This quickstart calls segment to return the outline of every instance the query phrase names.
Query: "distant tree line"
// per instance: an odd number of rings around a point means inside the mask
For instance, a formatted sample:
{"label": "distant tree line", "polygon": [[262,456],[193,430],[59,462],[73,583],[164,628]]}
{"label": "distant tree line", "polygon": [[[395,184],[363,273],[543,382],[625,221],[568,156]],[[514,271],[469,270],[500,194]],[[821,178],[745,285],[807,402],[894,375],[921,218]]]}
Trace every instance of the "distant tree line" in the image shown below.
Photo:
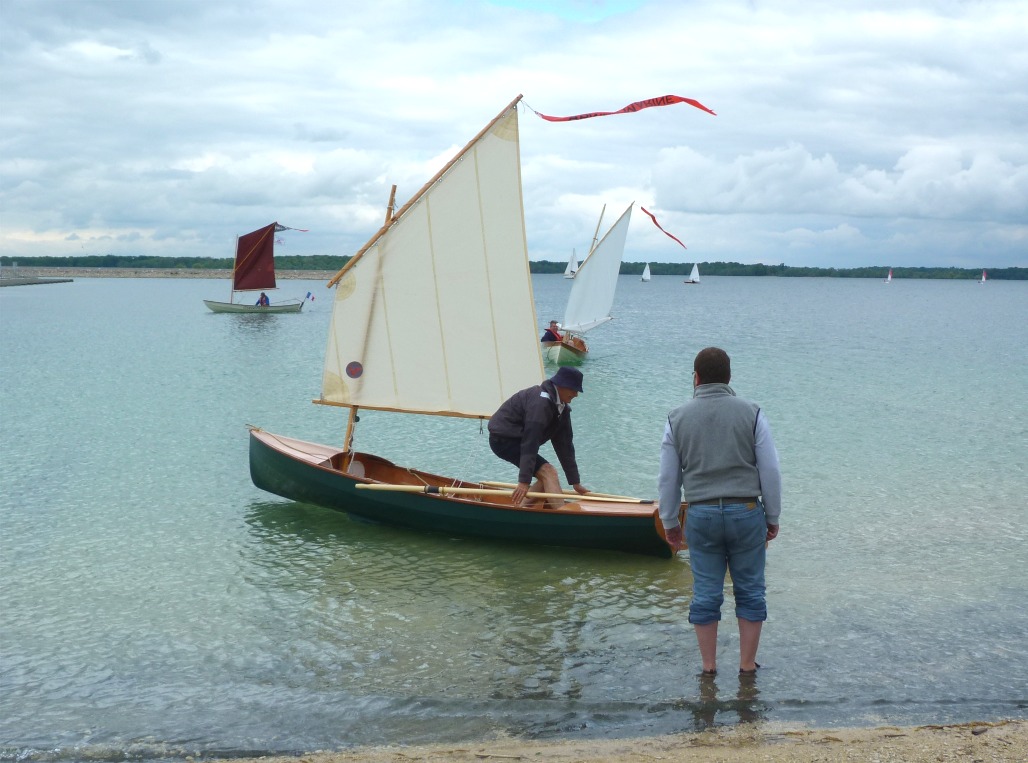
{"label": "distant tree line", "polygon": [[[173,270],[178,269],[219,270],[232,270],[234,258],[168,257],[142,256],[91,255],[87,256],[23,257],[0,256],[0,265],[7,267],[16,264],[31,267],[149,269]],[[275,265],[277,270],[339,270],[351,257],[324,255],[290,256],[275,255]]]}
{"label": "distant tree line", "polygon": [[[176,269],[227,270],[233,267],[233,258],[174,257],[90,255],[59,257],[0,257],[0,266],[9,267],[16,263],[28,267]],[[886,278],[889,266],[869,266],[854,268],[795,267],[784,265],[746,264],[731,262],[698,262],[701,276],[763,276],[798,277]],[[280,270],[307,271],[336,271],[343,267],[351,257],[328,255],[275,256],[276,268]],[[978,279],[981,269],[945,267],[893,267],[893,279]],[[694,263],[669,263],[651,262],[650,267],[652,275],[688,276]],[[1028,267],[986,269],[990,280],[1028,280]],[[530,272],[540,274],[556,274],[564,272],[567,262],[530,261]],[[622,262],[620,274],[640,276],[647,262]]]}

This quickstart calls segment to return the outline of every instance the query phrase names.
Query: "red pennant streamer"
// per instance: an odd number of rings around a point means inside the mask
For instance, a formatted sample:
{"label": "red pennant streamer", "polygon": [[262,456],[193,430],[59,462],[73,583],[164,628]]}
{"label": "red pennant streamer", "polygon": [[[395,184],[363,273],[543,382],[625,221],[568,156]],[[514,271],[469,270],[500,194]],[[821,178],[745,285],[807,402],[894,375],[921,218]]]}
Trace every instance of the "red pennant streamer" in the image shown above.
{"label": "red pennant streamer", "polygon": [[713,111],[694,99],[673,95],[666,95],[632,103],[618,111],[604,112],[595,112],[563,117],[557,117],[545,115],[535,111],[542,119],[553,122],[575,121],[594,117],[635,112],[647,108],[672,105],[678,103],[686,103],[711,114],[716,115]]}
{"label": "red pennant streamer", "polygon": [[641,211],[648,215],[656,226],[666,235],[678,243],[685,249],[688,249],[680,240],[673,235],[669,233],[661,226],[657,220],[654,215],[644,208],[640,206]]}

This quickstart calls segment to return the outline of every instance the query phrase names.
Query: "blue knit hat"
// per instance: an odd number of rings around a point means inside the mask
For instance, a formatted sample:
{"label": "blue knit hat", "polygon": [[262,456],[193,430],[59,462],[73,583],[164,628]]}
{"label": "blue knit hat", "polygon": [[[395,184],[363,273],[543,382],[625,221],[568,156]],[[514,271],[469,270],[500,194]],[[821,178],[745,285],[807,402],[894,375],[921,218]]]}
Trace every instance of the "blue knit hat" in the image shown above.
{"label": "blue knit hat", "polygon": [[555,386],[574,390],[580,393],[584,391],[582,385],[583,375],[581,371],[575,368],[565,366],[559,368],[557,372],[550,378]]}

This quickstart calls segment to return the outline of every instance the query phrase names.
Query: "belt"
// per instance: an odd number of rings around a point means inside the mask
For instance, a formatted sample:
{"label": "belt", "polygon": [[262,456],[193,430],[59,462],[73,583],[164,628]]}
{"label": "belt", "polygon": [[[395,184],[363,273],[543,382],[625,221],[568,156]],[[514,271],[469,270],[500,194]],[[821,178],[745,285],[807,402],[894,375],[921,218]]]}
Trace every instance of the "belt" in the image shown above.
{"label": "belt", "polygon": [[754,504],[754,508],[758,498],[752,497],[731,497],[713,498],[689,502],[690,506],[709,505],[718,505],[722,506],[728,504]]}

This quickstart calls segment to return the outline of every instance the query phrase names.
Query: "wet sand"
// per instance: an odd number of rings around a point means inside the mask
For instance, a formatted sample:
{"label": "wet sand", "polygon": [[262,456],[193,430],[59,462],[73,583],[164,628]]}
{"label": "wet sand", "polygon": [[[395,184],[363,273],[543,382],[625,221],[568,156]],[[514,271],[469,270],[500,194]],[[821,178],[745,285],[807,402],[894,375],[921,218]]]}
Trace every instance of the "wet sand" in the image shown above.
{"label": "wet sand", "polygon": [[313,752],[293,757],[268,757],[257,759],[235,759],[233,763],[363,763],[404,763],[419,761],[468,763],[486,761],[544,761],[548,763],[650,763],[657,760],[673,763],[809,763],[817,761],[874,761],[878,763],[945,763],[961,761],[984,763],[1028,762],[1028,719],[995,722],[860,729],[791,730],[769,724],[743,725],[699,733],[621,740],[541,742],[500,739],[495,741],[445,745],[367,747],[338,752]]}

